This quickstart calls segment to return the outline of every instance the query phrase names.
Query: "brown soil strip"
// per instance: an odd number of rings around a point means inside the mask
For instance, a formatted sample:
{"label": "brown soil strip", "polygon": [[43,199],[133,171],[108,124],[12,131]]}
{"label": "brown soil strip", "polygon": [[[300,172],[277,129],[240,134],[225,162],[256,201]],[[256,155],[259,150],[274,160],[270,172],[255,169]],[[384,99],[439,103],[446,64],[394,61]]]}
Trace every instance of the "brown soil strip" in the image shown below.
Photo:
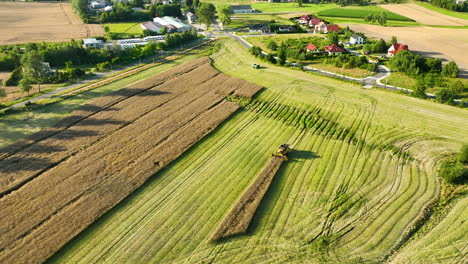
{"label": "brown soil strip", "polygon": [[238,234],[242,234],[246,232],[255,212],[271,183],[273,178],[280,167],[284,160],[282,157],[273,156],[263,170],[244,192],[230,211],[225,217],[210,238],[211,241],[215,241],[226,237]]}
{"label": "brown soil strip", "polygon": [[179,67],[116,93],[99,99],[77,111],[54,127],[15,144],[4,151],[0,166],[0,186],[5,195],[0,199],[0,263],[38,263],[44,261],[85,228],[132,192],[163,167],[174,160],[190,147],[209,133],[239,108],[236,104],[225,101],[224,97],[239,88],[251,87],[252,91],[245,92],[254,94],[260,87],[247,84],[243,81],[220,73],[210,66],[208,59],[202,59]]}

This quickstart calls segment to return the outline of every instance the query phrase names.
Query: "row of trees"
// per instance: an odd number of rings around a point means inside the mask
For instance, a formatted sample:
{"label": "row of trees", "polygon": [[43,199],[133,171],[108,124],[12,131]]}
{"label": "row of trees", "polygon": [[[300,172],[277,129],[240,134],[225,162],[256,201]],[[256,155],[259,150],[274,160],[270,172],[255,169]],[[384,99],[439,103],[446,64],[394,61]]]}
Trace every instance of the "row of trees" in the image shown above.
{"label": "row of trees", "polygon": [[88,22],[87,18],[88,6],[88,1],[86,0],[71,0],[71,2],[72,8],[77,15],[86,23]]}
{"label": "row of trees", "polygon": [[455,0],[432,0],[430,3],[435,6],[441,7],[449,10],[461,12],[465,12],[468,11],[468,3],[465,1],[457,4]]}
{"label": "row of trees", "polygon": [[[60,44],[51,43],[33,44],[28,44],[26,50],[23,54],[18,53],[20,58],[18,63],[18,67],[14,69],[10,77],[6,82],[6,85],[18,85],[26,87],[23,91],[27,92],[27,88],[33,83],[38,85],[39,89],[41,83],[61,83],[85,74],[83,69],[71,67],[74,65],[94,65],[101,70],[111,68],[114,64],[119,63],[123,64],[154,55],[157,50],[166,50],[169,48],[184,44],[197,38],[197,31],[194,29],[187,32],[167,34],[164,42],[151,42],[144,46],[136,46],[133,48],[122,49],[118,46],[101,49],[87,49],[82,47],[81,42],[72,41]],[[55,67],[65,66],[65,69],[51,74],[45,66],[44,61],[49,62],[50,66]]]}
{"label": "row of trees", "polygon": [[368,14],[364,19],[365,21],[370,22],[377,22],[381,25],[383,26],[384,25],[387,23],[387,14],[385,12],[381,12],[379,15],[371,13]]}
{"label": "row of trees", "polygon": [[392,57],[390,64],[395,70],[403,72],[411,76],[417,76],[424,73],[429,73],[440,74],[447,77],[457,77],[458,73],[458,67],[454,61],[450,62],[443,67],[442,66],[442,60],[435,58],[424,58],[419,55],[406,50],[402,50]]}

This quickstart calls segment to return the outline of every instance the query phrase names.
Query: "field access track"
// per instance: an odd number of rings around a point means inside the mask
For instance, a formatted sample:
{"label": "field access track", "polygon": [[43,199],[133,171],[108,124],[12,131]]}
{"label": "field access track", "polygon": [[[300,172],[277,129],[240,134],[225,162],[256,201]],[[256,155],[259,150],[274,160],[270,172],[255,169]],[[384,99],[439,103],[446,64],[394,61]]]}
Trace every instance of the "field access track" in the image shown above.
{"label": "field access track", "polygon": [[0,219],[0,263],[43,262],[72,238],[132,192],[158,171],[179,156],[191,146],[209,133],[240,107],[223,99],[229,93],[252,95],[259,91],[260,87],[221,73],[211,67],[209,59],[204,58],[183,65],[87,104],[53,127],[35,134],[0,151]]}

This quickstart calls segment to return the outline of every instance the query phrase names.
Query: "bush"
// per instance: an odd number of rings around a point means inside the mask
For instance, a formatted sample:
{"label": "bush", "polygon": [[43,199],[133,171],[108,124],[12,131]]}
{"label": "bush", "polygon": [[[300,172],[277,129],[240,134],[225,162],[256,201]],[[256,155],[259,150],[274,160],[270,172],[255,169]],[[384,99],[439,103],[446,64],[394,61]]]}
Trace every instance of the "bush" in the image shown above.
{"label": "bush", "polygon": [[442,162],[439,170],[439,176],[441,176],[446,182],[454,184],[460,183],[464,183],[468,179],[468,175],[467,171],[464,167],[463,163],[462,163],[458,161],[451,160],[447,160]]}
{"label": "bush", "polygon": [[109,70],[110,68],[110,64],[107,60],[106,62],[99,63],[96,65],[98,70],[101,71],[105,70]]}
{"label": "bush", "polygon": [[462,163],[467,164],[468,162],[468,144],[464,144],[461,149],[461,151],[459,155],[459,161]]}
{"label": "bush", "polygon": [[457,65],[454,61],[452,61],[450,62],[444,66],[441,72],[443,76],[452,77],[457,77],[459,70],[458,66]]}

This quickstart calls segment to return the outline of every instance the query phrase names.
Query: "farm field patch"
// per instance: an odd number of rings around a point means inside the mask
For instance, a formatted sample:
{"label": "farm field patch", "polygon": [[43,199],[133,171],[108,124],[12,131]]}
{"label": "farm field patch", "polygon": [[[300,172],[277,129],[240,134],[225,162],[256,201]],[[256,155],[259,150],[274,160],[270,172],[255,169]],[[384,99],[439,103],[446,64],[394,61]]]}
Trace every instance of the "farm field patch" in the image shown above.
{"label": "farm field patch", "polygon": [[403,4],[391,4],[381,5],[381,7],[392,12],[408,17],[414,20],[419,23],[429,25],[435,25],[458,26],[464,26],[468,25],[468,19],[457,18],[443,14],[433,11],[414,3],[405,3]]}
{"label": "farm field patch", "polygon": [[[237,14],[232,17],[232,22],[229,26],[229,28],[238,29],[248,29],[249,25],[260,24],[264,24],[268,25],[276,23],[276,24],[287,25],[294,25],[294,22],[276,15],[268,14],[258,14],[254,15],[250,14]],[[271,22],[274,20],[276,22]]]}
{"label": "farm field patch", "polygon": [[103,36],[104,32],[101,26],[96,24],[84,24],[81,20],[72,10],[70,3],[51,3],[29,2],[0,2],[0,37],[0,44],[18,44],[32,42],[39,42],[43,41],[50,42],[63,42],[72,39],[76,40],[88,37],[99,36]]}
{"label": "farm field patch", "polygon": [[360,18],[364,19],[368,14],[379,15],[383,12],[387,15],[387,20],[408,21],[414,21],[407,17],[398,14],[393,12],[388,11],[380,7],[371,6],[363,7],[356,7],[352,6],[350,7],[340,7],[329,9],[323,10],[317,13],[317,15],[327,17],[339,17],[356,18]]}
{"label": "farm field patch", "polygon": [[454,60],[460,69],[460,75],[465,78],[468,78],[468,56],[463,56],[460,54],[465,54],[466,47],[468,46],[468,29],[460,29],[425,27],[382,27],[373,25],[359,24],[348,24],[353,31],[364,33],[367,37],[376,38],[382,38],[389,42],[392,36],[396,36],[399,42],[409,45],[409,49],[427,57],[433,57],[442,59],[444,63]]}
{"label": "farm field patch", "polygon": [[317,4],[303,3],[302,7],[298,7],[297,3],[254,3],[251,5],[253,9],[264,12],[300,12],[315,13],[327,9],[339,7],[339,5],[335,4],[323,4],[319,3]]}
{"label": "farm field patch", "polygon": [[130,22],[132,23],[111,23],[103,25],[109,27],[109,32],[115,34],[117,37],[122,38],[133,38],[135,34],[136,35],[138,36],[143,33],[143,29],[140,27],[140,23]]}
{"label": "farm field patch", "polygon": [[[0,205],[1,211],[0,262],[26,261],[32,259],[45,260],[79,232],[137,188],[156,172],[171,162],[199,140],[209,133],[240,107],[223,99],[229,93],[250,96],[259,91],[260,87],[220,73],[210,66],[210,59],[204,58],[173,69],[96,100],[80,108],[51,128],[42,131],[2,149],[0,157]],[[37,247],[38,243],[47,246]]]}
{"label": "farm field patch", "polygon": [[[223,40],[223,49],[212,55],[214,67],[227,74],[248,80],[266,88],[254,99],[237,102],[244,107],[206,138],[165,169],[159,172],[144,186],[81,234],[51,259],[49,263],[130,262],[184,263],[302,263],[306,262],[331,263],[381,262],[401,240],[425,206],[436,197],[439,188],[434,167],[439,160],[458,150],[467,131],[464,124],[468,121],[465,110],[375,89],[363,89],[359,86],[312,74],[267,64],[261,69],[252,69],[251,64],[257,60],[233,40]],[[226,214],[271,158],[271,153],[282,143],[290,143],[293,150],[278,172],[254,216],[246,235],[211,243],[209,238]],[[462,256],[468,250],[457,244],[456,248]],[[459,214],[463,207],[456,207],[454,213]],[[466,234],[456,233],[466,240]]]}

